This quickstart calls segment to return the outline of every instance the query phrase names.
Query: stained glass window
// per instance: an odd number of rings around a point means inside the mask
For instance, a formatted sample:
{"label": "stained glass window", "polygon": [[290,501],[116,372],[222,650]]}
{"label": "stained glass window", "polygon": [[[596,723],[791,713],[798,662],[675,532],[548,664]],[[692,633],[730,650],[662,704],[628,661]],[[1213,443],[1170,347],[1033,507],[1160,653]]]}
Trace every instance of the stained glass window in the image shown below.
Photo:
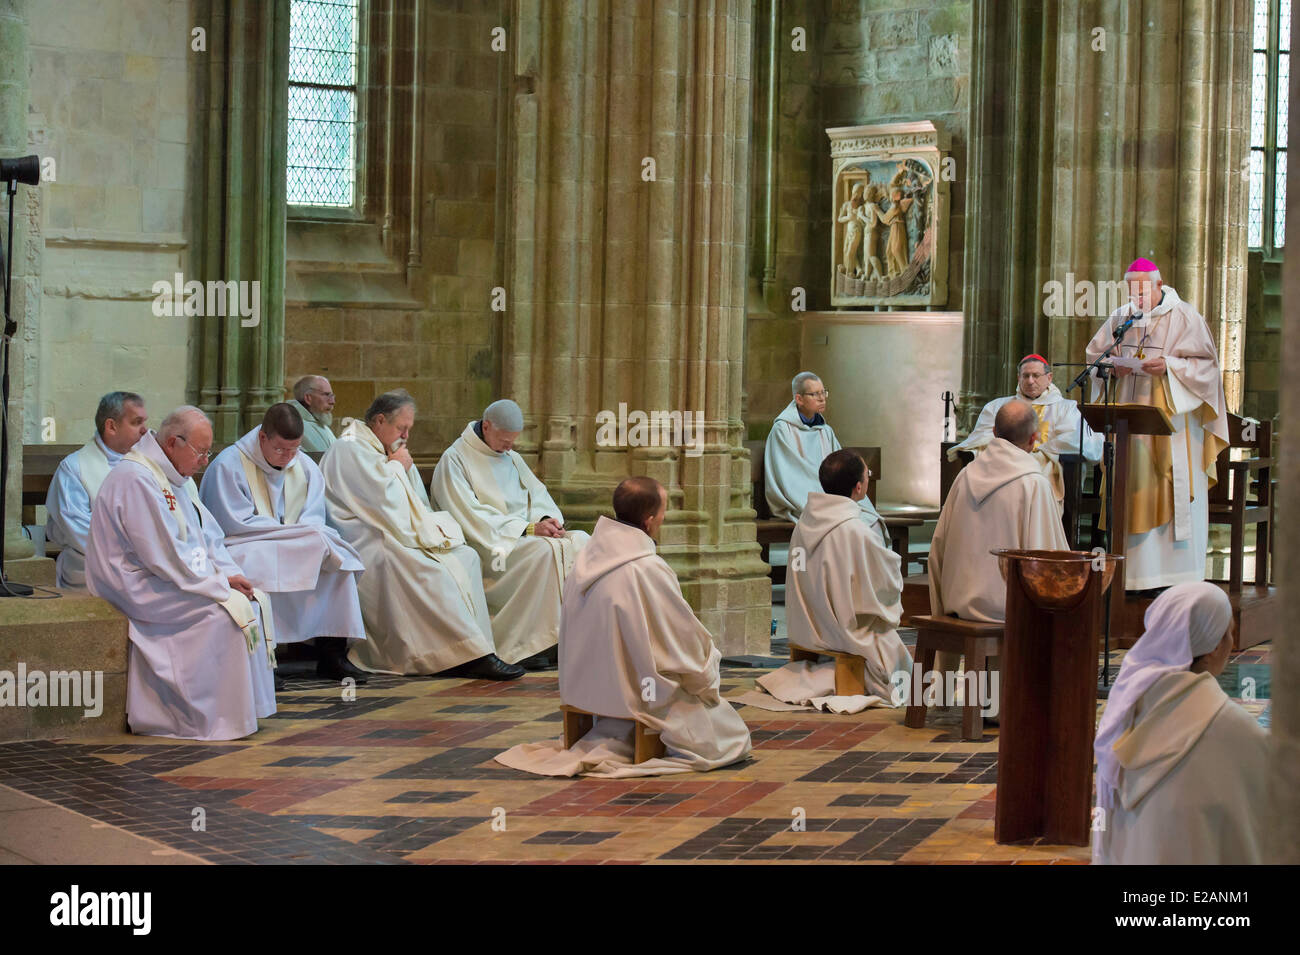
{"label": "stained glass window", "polygon": [[1254,0],[1252,85],[1251,92],[1248,222],[1248,246],[1269,251],[1279,250],[1284,246],[1288,123],[1289,55],[1291,0]]}
{"label": "stained glass window", "polygon": [[287,201],[290,205],[351,207],[355,200],[359,0],[291,0],[289,63]]}

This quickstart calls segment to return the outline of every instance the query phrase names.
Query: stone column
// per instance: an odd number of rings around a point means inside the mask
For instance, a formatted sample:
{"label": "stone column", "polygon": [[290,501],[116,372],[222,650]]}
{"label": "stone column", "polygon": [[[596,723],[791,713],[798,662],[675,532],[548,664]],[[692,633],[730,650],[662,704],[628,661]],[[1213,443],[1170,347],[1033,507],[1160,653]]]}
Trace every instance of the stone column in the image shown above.
{"label": "stone column", "polygon": [[1241,174],[1248,147],[1251,6],[1244,0],[1155,0],[1112,3],[979,0],[976,11],[971,177],[966,280],[971,296],[967,317],[964,425],[969,426],[983,401],[1010,389],[1012,361],[1032,348],[1058,361],[1076,361],[1106,315],[1099,301],[1045,316],[1045,281],[1117,282],[1133,257],[1154,258],[1166,280],[1205,316],[1218,340],[1230,406],[1239,408],[1246,281],[1245,184]]}
{"label": "stone column", "polygon": [[[504,332],[504,393],[518,399],[530,417],[523,452],[536,451],[544,479],[576,519],[588,522],[609,511],[611,489],[627,474],[649,474],[670,489],[670,512],[659,550],[677,572],[685,594],[726,653],[766,651],[771,595],[756,543],[741,418],[750,101],[751,5],[740,0],[616,0],[586,5],[519,3],[516,23],[508,308]],[[629,411],[698,413],[702,418],[700,455],[676,446],[596,446],[597,414],[618,412],[622,403]]]}
{"label": "stone column", "polygon": [[[1300,661],[1300,633],[1295,626],[1279,626],[1274,651],[1272,680],[1273,696],[1271,716],[1271,782],[1267,863],[1300,865]],[[1280,495],[1277,505],[1277,529],[1291,528],[1300,509],[1300,454],[1300,429],[1291,423],[1275,452],[1279,459]],[[1279,620],[1288,621],[1300,620],[1300,538],[1293,534],[1275,532],[1276,578],[1280,600]],[[1293,313],[1287,311],[1282,332],[1281,368],[1300,369],[1300,324]],[[1296,422],[1300,412],[1300,376],[1283,374],[1280,383],[1281,421]],[[1294,301],[1300,294],[1300,259],[1294,246],[1286,250],[1282,267],[1282,301]],[[1289,81],[1289,129],[1300,123],[1300,77],[1293,72]],[[1292,189],[1287,196],[1287,221],[1295,223],[1300,215],[1300,191]],[[1288,151],[1288,181],[1300,181],[1300,160]],[[1300,37],[1300,21],[1292,20],[1291,49]]]}
{"label": "stone column", "polygon": [[[39,248],[32,248],[29,242],[29,203],[36,209],[35,186],[18,185],[14,201],[15,225],[12,248],[8,244],[7,232],[8,196],[0,187],[0,240],[7,261],[12,258],[11,316],[19,325],[9,345],[10,397],[7,409],[8,429],[8,469],[3,536],[5,559],[10,560],[31,556],[33,546],[21,534],[24,369],[26,332],[39,304]],[[28,154],[29,55],[28,51],[27,0],[0,0],[0,156],[11,158]]]}
{"label": "stone column", "polygon": [[229,444],[260,421],[265,409],[282,398],[283,371],[289,0],[203,0],[196,9],[197,21],[207,29],[207,58],[196,57],[199,127],[194,154],[198,165],[192,208],[193,248],[187,281],[260,281],[260,324],[244,327],[238,318],[200,318],[194,330],[190,379],[191,400],[213,418],[216,443]]}

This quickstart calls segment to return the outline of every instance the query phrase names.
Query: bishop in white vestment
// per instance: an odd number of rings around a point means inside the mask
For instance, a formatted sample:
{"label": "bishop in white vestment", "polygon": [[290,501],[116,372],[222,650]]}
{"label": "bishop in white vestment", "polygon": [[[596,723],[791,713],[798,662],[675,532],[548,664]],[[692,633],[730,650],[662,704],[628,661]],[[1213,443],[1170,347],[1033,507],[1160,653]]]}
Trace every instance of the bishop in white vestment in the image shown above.
{"label": "bishop in white vestment", "polygon": [[270,406],[261,424],[219,454],[205,472],[200,489],[201,499],[222,526],[228,551],[255,585],[271,594],[277,642],[283,644],[316,640],[319,676],[337,680],[350,677],[360,683],[366,682],[365,673],[347,662],[348,641],[366,639],[357,589],[357,576],[365,569],[357,552],[326,524],[325,481],[314,461],[297,451],[303,435],[302,418],[289,402]]}
{"label": "bishop in white vestment", "polygon": [[212,428],[200,410],[185,406],[169,415],[156,435],[147,433],[104,480],[93,509],[86,561],[86,582],[91,593],[110,602],[128,617],[130,644],[127,683],[127,718],[133,733],[199,740],[234,740],[257,732],[257,720],[275,713],[272,669],[274,662],[271,615],[258,613],[263,600],[227,553],[218,522],[199,500],[190,477],[205,460],[212,442]]}
{"label": "bishop in white vestment", "polygon": [[[1139,258],[1125,274],[1133,301],[1114,311],[1086,348],[1089,363],[1102,354],[1129,319],[1133,320],[1120,339],[1119,358],[1140,361],[1140,368],[1117,367],[1116,401],[1147,404],[1163,409],[1170,417],[1175,431],[1169,436],[1134,435],[1130,440],[1126,541],[1124,573],[1126,590],[1153,590],[1179,583],[1205,579],[1209,529],[1207,492],[1216,480],[1216,458],[1229,441],[1226,399],[1215,344],[1204,318],[1162,281],[1154,263]],[[1102,382],[1094,381],[1094,401],[1102,397]]]}
{"label": "bishop in white vestment", "polygon": [[[614,493],[615,520],[601,516],[566,585],[560,642],[560,696],[564,703],[603,717],[571,750],[556,742],[519,745],[495,758],[507,766],[544,775],[639,776],[709,770],[742,760],[751,749],[750,733],[736,710],[720,696],[720,652],[683,597],[674,571],[656,554],[655,540],[666,509],[667,495],[661,484],[647,477],[627,478]],[[666,749],[665,757],[632,763],[634,720],[657,732]]]}
{"label": "bishop in white vestment", "polygon": [[[810,493],[821,491],[818,474],[821,463],[829,454],[841,448],[840,442],[824,417],[828,394],[820,380],[811,372],[801,372],[792,382],[794,399],[776,418],[767,438],[764,451],[764,478],[766,499],[774,518],[797,522]],[[877,528],[885,543],[889,543],[888,530],[867,496],[858,502],[863,522]]]}
{"label": "bishop in white vestment", "polygon": [[322,459],[328,521],[359,554],[366,569],[358,585],[368,640],[355,644],[349,657],[369,671],[411,675],[443,673],[501,680],[522,677],[523,668],[504,662],[496,655],[478,554],[466,544],[459,524],[445,511],[433,511],[405,443],[415,419],[415,402],[407,392],[399,390],[377,396],[363,421],[345,419],[342,434]]}
{"label": "bishop in white vestment", "polygon": [[116,391],[102,396],[96,412],[96,433],[90,442],[61,461],[52,479],[45,503],[47,514],[44,536],[61,547],[56,563],[56,586],[63,589],[85,590],[85,555],[93,504],[108,473],[147,431],[146,424],[148,417],[143,398],[132,392]]}
{"label": "bishop in white vestment", "polygon": [[1053,382],[1050,364],[1041,355],[1033,354],[1021,359],[1018,368],[1018,387],[1015,395],[994,399],[984,406],[973,429],[965,439],[948,450],[948,460],[955,460],[960,451],[980,452],[992,441],[994,420],[998,410],[1009,402],[1018,398],[1031,403],[1039,422],[1039,432],[1032,454],[1039,460],[1052,485],[1054,494],[1059,504],[1064,505],[1064,484],[1060,458],[1063,453],[1079,453],[1081,424],[1083,437],[1083,458],[1090,463],[1100,462],[1104,440],[1083,421],[1077,403],[1064,397]]}
{"label": "bishop in white vestment", "polygon": [[901,597],[902,581],[900,556],[887,547],[859,518],[857,502],[866,492],[866,464],[857,453],[842,449],[829,456],[820,469],[820,481],[826,492],[811,493],[791,539],[786,604],[789,641],[802,648],[850,653],[864,658],[866,693],[888,701],[898,673],[911,673],[912,658],[896,632],[902,614]]}
{"label": "bishop in white vestment", "polygon": [[524,426],[522,411],[514,401],[503,399],[490,404],[479,421],[469,423],[460,437],[441,456],[432,477],[431,490],[435,506],[443,508],[460,524],[467,541],[479,554],[497,654],[504,660],[537,669],[546,662],[539,658],[559,640],[562,589],[579,550],[590,538],[585,532],[564,530],[564,517],[551,495],[512,446]]}
{"label": "bishop in white vestment", "polygon": [[1175,865],[1240,865],[1266,862],[1269,760],[1268,733],[1223,691],[1217,681],[1231,653],[1234,629],[1231,604],[1225,592],[1213,583],[1199,582],[1171,586],[1146,609],[1144,634],[1125,657],[1102,714],[1095,740],[1099,823],[1093,825],[1093,861],[1098,864]]}

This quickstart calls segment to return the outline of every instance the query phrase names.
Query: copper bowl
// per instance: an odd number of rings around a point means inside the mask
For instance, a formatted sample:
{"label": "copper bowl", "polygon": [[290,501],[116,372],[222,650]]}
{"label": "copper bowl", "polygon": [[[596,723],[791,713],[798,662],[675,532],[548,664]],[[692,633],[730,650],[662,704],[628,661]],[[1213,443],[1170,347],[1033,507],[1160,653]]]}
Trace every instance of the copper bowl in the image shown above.
{"label": "copper bowl", "polygon": [[1110,587],[1117,565],[1124,557],[1100,552],[1074,551],[1026,550],[1001,548],[989,551],[998,558],[1000,572],[1005,581],[1009,562],[1016,561],[1020,568],[1020,577],[1029,596],[1035,604],[1043,609],[1054,611],[1072,610],[1081,602],[1093,574],[1099,572],[1103,574],[1102,593]]}

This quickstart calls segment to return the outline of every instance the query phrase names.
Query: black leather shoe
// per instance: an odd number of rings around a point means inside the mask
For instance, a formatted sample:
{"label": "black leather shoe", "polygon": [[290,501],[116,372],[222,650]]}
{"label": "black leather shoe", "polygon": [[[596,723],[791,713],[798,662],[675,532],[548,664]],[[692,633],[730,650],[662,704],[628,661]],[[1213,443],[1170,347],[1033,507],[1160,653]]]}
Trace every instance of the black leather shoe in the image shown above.
{"label": "black leather shoe", "polygon": [[353,679],[356,685],[364,685],[369,681],[365,672],[352,665],[345,656],[340,656],[331,654],[322,656],[317,662],[316,673],[317,677],[335,682],[340,682],[347,677]]}
{"label": "black leather shoe", "polygon": [[530,656],[520,661],[518,665],[529,671],[539,671],[549,669],[557,666],[557,659],[556,648],[552,647]]}
{"label": "black leather shoe", "polygon": [[273,673],[274,679],[274,691],[277,693],[284,692],[287,688],[285,679],[277,672]]}
{"label": "black leather shoe", "polygon": [[526,671],[523,667],[513,664],[506,663],[493,653],[462,665],[449,672],[456,676],[480,679],[504,681],[517,679],[523,676]]}

